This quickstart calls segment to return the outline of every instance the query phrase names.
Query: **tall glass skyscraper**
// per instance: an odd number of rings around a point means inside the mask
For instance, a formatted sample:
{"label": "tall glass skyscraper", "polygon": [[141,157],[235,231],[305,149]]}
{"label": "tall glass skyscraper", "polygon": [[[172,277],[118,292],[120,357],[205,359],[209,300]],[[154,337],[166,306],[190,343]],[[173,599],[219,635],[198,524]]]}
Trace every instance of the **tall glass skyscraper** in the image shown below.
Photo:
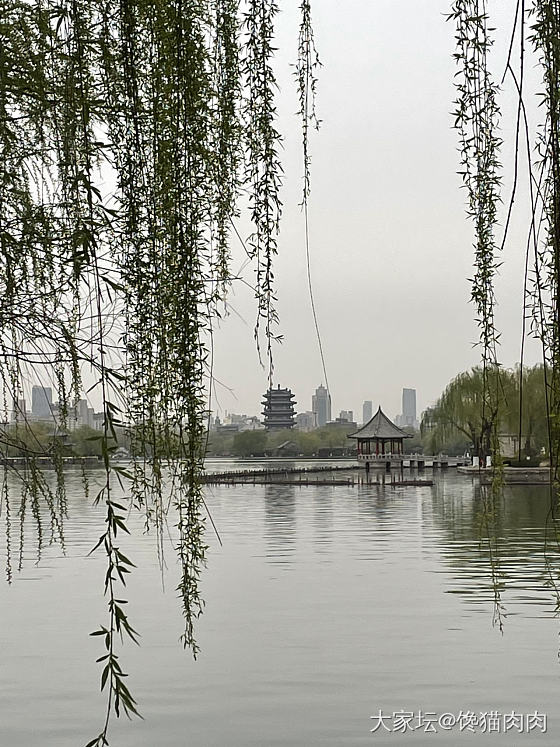
{"label": "tall glass skyscraper", "polygon": [[316,414],[317,422],[317,426],[319,427],[324,425],[332,419],[331,414],[331,399],[329,391],[324,387],[321,384],[316,390],[314,395],[312,397],[312,412]]}
{"label": "tall glass skyscraper", "polygon": [[402,415],[403,421],[402,425],[411,426],[416,427],[416,390],[414,389],[403,388],[402,393]]}
{"label": "tall glass skyscraper", "polygon": [[35,385],[32,388],[32,412],[33,416],[37,417],[52,418],[52,388]]}

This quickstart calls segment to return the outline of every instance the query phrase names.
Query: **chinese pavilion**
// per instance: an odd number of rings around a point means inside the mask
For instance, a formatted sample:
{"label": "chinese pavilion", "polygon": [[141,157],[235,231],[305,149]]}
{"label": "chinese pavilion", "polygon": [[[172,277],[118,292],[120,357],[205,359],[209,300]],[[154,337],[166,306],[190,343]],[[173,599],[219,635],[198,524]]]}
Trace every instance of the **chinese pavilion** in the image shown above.
{"label": "chinese pavilion", "polygon": [[403,449],[403,439],[413,437],[392,423],[379,407],[376,413],[364,426],[354,433],[348,435],[348,438],[357,439],[358,461],[367,463],[374,462],[387,463],[402,461]]}

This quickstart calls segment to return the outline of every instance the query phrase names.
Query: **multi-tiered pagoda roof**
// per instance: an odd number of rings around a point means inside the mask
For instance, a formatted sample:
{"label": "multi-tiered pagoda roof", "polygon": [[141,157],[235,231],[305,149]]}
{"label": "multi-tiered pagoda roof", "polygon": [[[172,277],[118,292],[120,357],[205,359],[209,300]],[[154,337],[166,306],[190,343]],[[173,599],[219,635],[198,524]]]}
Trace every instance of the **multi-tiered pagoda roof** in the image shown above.
{"label": "multi-tiered pagoda roof", "polygon": [[295,395],[287,388],[281,389],[279,385],[277,389],[270,388],[264,395],[262,403],[264,407],[262,413],[264,416],[264,424],[267,429],[271,430],[290,429],[294,427],[295,423]]}

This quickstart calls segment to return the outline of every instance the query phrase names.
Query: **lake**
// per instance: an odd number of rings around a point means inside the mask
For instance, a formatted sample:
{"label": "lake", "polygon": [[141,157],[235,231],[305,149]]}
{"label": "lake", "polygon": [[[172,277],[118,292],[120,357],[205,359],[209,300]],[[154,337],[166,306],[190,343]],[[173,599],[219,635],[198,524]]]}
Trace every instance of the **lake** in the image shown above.
{"label": "lake", "polygon": [[[196,627],[201,652],[197,662],[181,646],[182,619],[175,589],[179,570],[168,540],[163,574],[158,566],[155,533],[144,534],[142,516],[130,516],[133,533],[121,546],[137,566],[126,589],[131,622],[141,635],[141,647],[126,643],[120,660],[145,720],[114,722],[109,735],[112,747],[260,747],[265,746],[454,745],[471,743],[505,745],[557,745],[560,741],[559,619],[555,618],[555,597],[545,580],[544,531],[549,500],[547,487],[508,487],[497,507],[499,579],[504,610],[503,635],[494,623],[494,589],[488,543],[479,531],[482,501],[476,482],[451,470],[436,475],[433,487],[239,485],[210,487],[205,497],[222,541],[221,547],[208,523],[208,563],[201,582],[206,608]],[[12,585],[1,584],[0,744],[12,747],[81,747],[101,730],[106,700],[99,692],[100,669],[94,660],[104,653],[99,641],[88,634],[106,621],[103,556],[87,554],[103,530],[104,510],[84,498],[78,472],[68,474],[69,513],[64,554],[57,545],[45,547],[38,565],[31,521],[26,521],[22,570],[18,571],[19,523],[11,506]],[[2,506],[2,559],[6,562],[6,506]],[[207,465],[210,472],[233,467],[225,462]]]}

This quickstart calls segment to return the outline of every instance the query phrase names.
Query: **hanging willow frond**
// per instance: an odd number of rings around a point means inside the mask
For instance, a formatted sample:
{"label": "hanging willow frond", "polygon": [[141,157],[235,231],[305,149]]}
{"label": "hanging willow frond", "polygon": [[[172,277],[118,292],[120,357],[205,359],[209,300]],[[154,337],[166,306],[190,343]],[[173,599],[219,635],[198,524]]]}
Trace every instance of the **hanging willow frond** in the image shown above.
{"label": "hanging willow frond", "polygon": [[212,121],[214,136],[213,152],[217,154],[214,165],[214,211],[216,252],[214,260],[215,274],[221,284],[227,283],[229,276],[229,252],[228,241],[231,229],[231,224],[237,213],[235,206],[240,189],[241,146],[242,140],[241,108],[242,86],[241,74],[239,0],[227,0],[217,5],[215,22],[213,58],[216,93],[213,105],[213,117]]}
{"label": "hanging willow frond", "polygon": [[297,80],[300,109],[299,113],[301,121],[302,133],[303,179],[303,203],[306,208],[310,190],[310,170],[311,160],[309,150],[309,130],[311,126],[319,130],[320,122],[317,115],[315,104],[317,83],[317,70],[321,64],[315,43],[314,33],[311,18],[311,5],[309,0],[302,0],[300,7],[301,18],[299,32],[298,55],[295,75]]}
{"label": "hanging willow frond", "polygon": [[497,101],[498,86],[493,82],[489,69],[488,58],[493,42],[490,32],[485,0],[455,0],[449,19],[455,20],[457,50],[454,56],[459,68],[456,78],[457,99],[454,123],[460,135],[461,174],[467,193],[467,215],[473,220],[475,229],[474,258],[474,274],[471,280],[471,300],[475,306],[481,352],[482,374],[482,394],[480,424],[472,441],[479,446],[481,465],[485,468],[488,454],[492,459],[493,476],[491,494],[484,497],[481,528],[490,553],[494,596],[494,621],[502,632],[505,613],[501,600],[501,575],[496,535],[493,531],[495,505],[503,485],[503,471],[498,430],[502,397],[497,349],[499,338],[495,325],[495,297],[494,282],[499,263],[496,257],[495,233],[500,185],[498,153],[501,143],[496,134],[500,113]]}
{"label": "hanging willow frond", "polygon": [[481,433],[480,438],[483,458],[492,453],[495,462],[500,459],[495,424],[498,420],[499,386],[497,349],[499,338],[494,319],[495,299],[494,282],[499,263],[496,256],[495,230],[497,219],[497,207],[500,201],[500,165],[498,157],[501,140],[496,136],[500,114],[497,98],[498,87],[493,81],[489,71],[488,56],[492,45],[485,0],[455,0],[449,18],[455,20],[457,51],[454,56],[459,68],[456,78],[457,99],[454,123],[460,135],[461,174],[467,193],[467,214],[473,220],[475,229],[474,275],[471,281],[471,299],[476,309],[476,319],[480,332],[481,357],[484,380]]}
{"label": "hanging willow frond", "polygon": [[[106,744],[110,711],[136,713],[136,702],[125,685],[116,650],[119,632],[136,637],[117,597],[132,562],[119,554],[117,534],[126,530],[125,512],[133,505],[145,511],[147,525],[163,530],[169,505],[174,507],[180,572],[177,588],[185,620],[184,643],[197,653],[193,622],[202,610],[198,581],[205,558],[203,500],[200,477],[203,468],[208,382],[207,344],[217,306],[230,281],[228,240],[239,194],[244,191],[254,226],[248,245],[256,266],[257,344],[264,330],[270,377],[272,373],[272,336],[277,319],[273,286],[273,266],[281,208],[280,136],[275,124],[274,23],[278,5],[272,0],[0,0],[0,372],[5,423],[1,428],[5,468],[12,467],[11,455],[24,460],[27,473],[19,514],[22,523],[30,509],[37,525],[38,553],[44,541],[40,501],[48,507],[52,537],[62,541],[67,508],[64,490],[64,435],[85,382],[102,402],[104,421],[99,444],[105,476],[96,500],[106,505],[106,529],[97,546],[106,550],[109,623],[100,629],[107,650],[101,684],[108,690],[107,721],[93,744]],[[26,419],[21,401],[34,379],[56,387],[60,404],[48,453],[57,475],[57,489],[49,490],[36,460],[46,448]],[[135,458],[131,473],[113,466],[110,456],[125,431]],[[8,543],[15,516],[4,481]],[[114,476],[126,482],[128,498],[116,500]],[[307,1],[306,33],[312,38]]]}
{"label": "hanging willow frond", "polygon": [[[551,507],[553,518],[556,512],[560,480],[559,472],[560,466],[560,3],[556,0],[536,0],[531,12],[534,16],[532,42],[538,54],[543,73],[544,90],[542,96],[542,104],[547,115],[539,137],[538,147],[541,158],[538,202],[542,211],[540,223],[545,237],[537,248],[539,236],[535,229],[535,272],[537,289],[535,294],[539,304],[537,331],[542,341],[548,388],[550,461],[555,498]],[[534,213],[538,211],[537,205],[533,207]]]}
{"label": "hanging willow frond", "polygon": [[278,4],[273,0],[248,0],[244,19],[245,41],[242,67],[248,93],[243,113],[247,142],[247,153],[245,182],[249,190],[249,201],[254,230],[248,241],[250,254],[256,261],[256,282],[258,309],[255,331],[255,339],[260,353],[259,334],[262,320],[264,321],[269,378],[269,387],[272,386],[273,369],[272,348],[273,330],[278,320],[274,292],[273,258],[277,251],[277,235],[281,213],[280,189],[283,171],[279,155],[281,137],[275,126],[276,110],[274,99],[276,80],[271,63],[274,52],[273,42],[275,17],[278,11]]}

